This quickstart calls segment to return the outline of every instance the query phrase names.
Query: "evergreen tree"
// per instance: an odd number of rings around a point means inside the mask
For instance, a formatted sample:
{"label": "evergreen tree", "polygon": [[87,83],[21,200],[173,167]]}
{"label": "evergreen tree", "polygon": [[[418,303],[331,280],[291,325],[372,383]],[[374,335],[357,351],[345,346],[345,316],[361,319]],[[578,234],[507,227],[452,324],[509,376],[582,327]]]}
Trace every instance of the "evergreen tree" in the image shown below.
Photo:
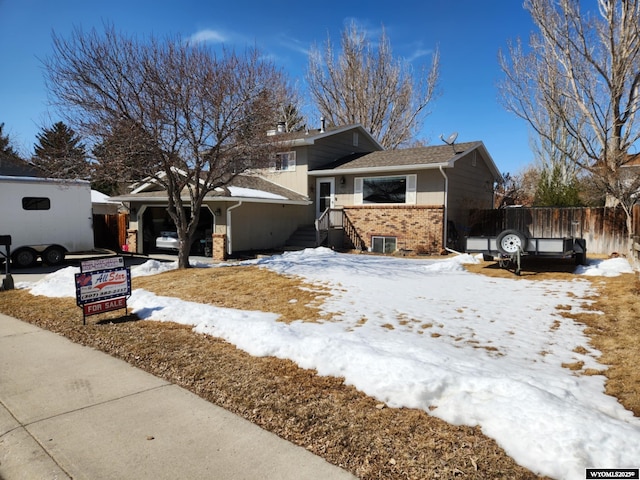
{"label": "evergreen tree", "polygon": [[542,169],[537,187],[534,206],[572,207],[581,205],[580,194],[580,188],[575,177],[567,178],[560,165],[555,165],[550,169]]}
{"label": "evergreen tree", "polygon": [[103,137],[101,142],[93,148],[92,152],[95,162],[92,172],[92,186],[97,190],[108,195],[117,195],[125,192],[127,186],[157,173],[161,166],[154,158],[159,158],[157,147],[149,136],[133,122],[124,119],[119,121],[109,134]]}
{"label": "evergreen tree", "polygon": [[21,176],[40,176],[40,172],[32,165],[22,158],[12,145],[11,140],[8,135],[3,134],[4,123],[0,123],[0,175]]}
{"label": "evergreen tree", "polygon": [[15,160],[20,159],[18,154],[11,144],[11,141],[8,135],[4,135],[3,131],[5,123],[0,123],[0,158],[5,159],[11,159]]}
{"label": "evergreen tree", "polygon": [[31,162],[44,172],[49,178],[90,178],[90,166],[87,160],[86,148],[77,134],[72,129],[62,122],[57,122],[51,128],[43,130],[37,137],[38,142],[34,146],[34,155]]}

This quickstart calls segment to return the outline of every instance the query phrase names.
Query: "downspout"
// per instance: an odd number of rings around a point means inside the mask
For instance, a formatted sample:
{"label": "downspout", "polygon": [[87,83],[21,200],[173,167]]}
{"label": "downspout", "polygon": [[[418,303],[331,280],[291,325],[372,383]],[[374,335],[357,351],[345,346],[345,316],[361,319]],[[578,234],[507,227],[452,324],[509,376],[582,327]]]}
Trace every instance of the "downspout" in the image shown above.
{"label": "downspout", "polygon": [[448,186],[449,180],[442,166],[439,167],[440,172],[444,178],[445,182],[444,193],[444,202],[443,225],[443,248],[447,248],[447,242],[448,220]]}
{"label": "downspout", "polygon": [[226,220],[227,224],[226,226],[227,234],[227,254],[230,255],[232,254],[232,237],[231,214],[231,210],[241,206],[243,202],[239,201],[238,203],[234,205],[227,208],[226,215]]}

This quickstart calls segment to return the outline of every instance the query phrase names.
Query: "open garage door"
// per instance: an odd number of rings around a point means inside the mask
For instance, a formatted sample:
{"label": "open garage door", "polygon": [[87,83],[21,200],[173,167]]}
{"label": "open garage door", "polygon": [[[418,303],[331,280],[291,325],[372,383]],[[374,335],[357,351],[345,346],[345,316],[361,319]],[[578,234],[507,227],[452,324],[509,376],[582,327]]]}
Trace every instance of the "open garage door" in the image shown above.
{"label": "open garage door", "polygon": [[[172,237],[177,239],[177,230],[165,207],[159,206],[150,206],[145,209],[142,219],[142,233],[143,251],[145,254],[162,252],[164,253],[177,251],[177,241],[171,242]],[[209,255],[208,248],[211,242],[211,236],[214,229],[215,218],[211,211],[206,207],[202,207],[200,213],[198,225],[194,236],[194,240],[190,254],[195,255]],[[187,209],[188,214],[191,209]]]}

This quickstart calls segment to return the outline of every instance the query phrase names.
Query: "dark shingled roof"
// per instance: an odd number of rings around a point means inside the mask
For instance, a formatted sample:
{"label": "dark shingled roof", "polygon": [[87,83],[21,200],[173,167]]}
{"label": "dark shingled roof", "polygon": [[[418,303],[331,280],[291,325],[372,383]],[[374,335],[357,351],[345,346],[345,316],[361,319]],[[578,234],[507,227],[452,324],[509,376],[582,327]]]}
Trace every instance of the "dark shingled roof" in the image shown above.
{"label": "dark shingled roof", "polygon": [[45,176],[36,167],[21,159],[17,158],[13,158],[7,155],[0,155],[0,175],[11,176],[18,176],[41,177]]}
{"label": "dark shingled roof", "polygon": [[404,149],[379,151],[368,153],[355,153],[342,158],[317,170],[364,169],[366,168],[442,164],[450,161],[458,155],[482,144],[477,141],[448,145],[420,147]]}

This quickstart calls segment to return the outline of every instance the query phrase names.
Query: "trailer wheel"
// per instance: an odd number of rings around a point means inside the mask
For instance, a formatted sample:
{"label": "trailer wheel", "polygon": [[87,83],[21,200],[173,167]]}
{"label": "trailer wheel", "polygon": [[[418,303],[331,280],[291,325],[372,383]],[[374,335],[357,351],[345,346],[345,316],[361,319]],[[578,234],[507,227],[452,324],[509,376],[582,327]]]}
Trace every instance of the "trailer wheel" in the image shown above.
{"label": "trailer wheel", "polygon": [[47,248],[42,255],[43,262],[49,266],[56,266],[60,264],[64,261],[65,257],[65,251],[60,247],[54,246],[50,246],[52,247]]}
{"label": "trailer wheel", "polygon": [[18,250],[12,254],[12,261],[17,267],[24,268],[32,267],[36,264],[37,256],[37,252],[30,248],[23,248]]}
{"label": "trailer wheel", "polygon": [[527,243],[527,237],[519,231],[510,229],[501,232],[496,239],[496,246],[499,252],[505,255],[510,255],[518,252],[518,250],[523,251],[526,249]]}

